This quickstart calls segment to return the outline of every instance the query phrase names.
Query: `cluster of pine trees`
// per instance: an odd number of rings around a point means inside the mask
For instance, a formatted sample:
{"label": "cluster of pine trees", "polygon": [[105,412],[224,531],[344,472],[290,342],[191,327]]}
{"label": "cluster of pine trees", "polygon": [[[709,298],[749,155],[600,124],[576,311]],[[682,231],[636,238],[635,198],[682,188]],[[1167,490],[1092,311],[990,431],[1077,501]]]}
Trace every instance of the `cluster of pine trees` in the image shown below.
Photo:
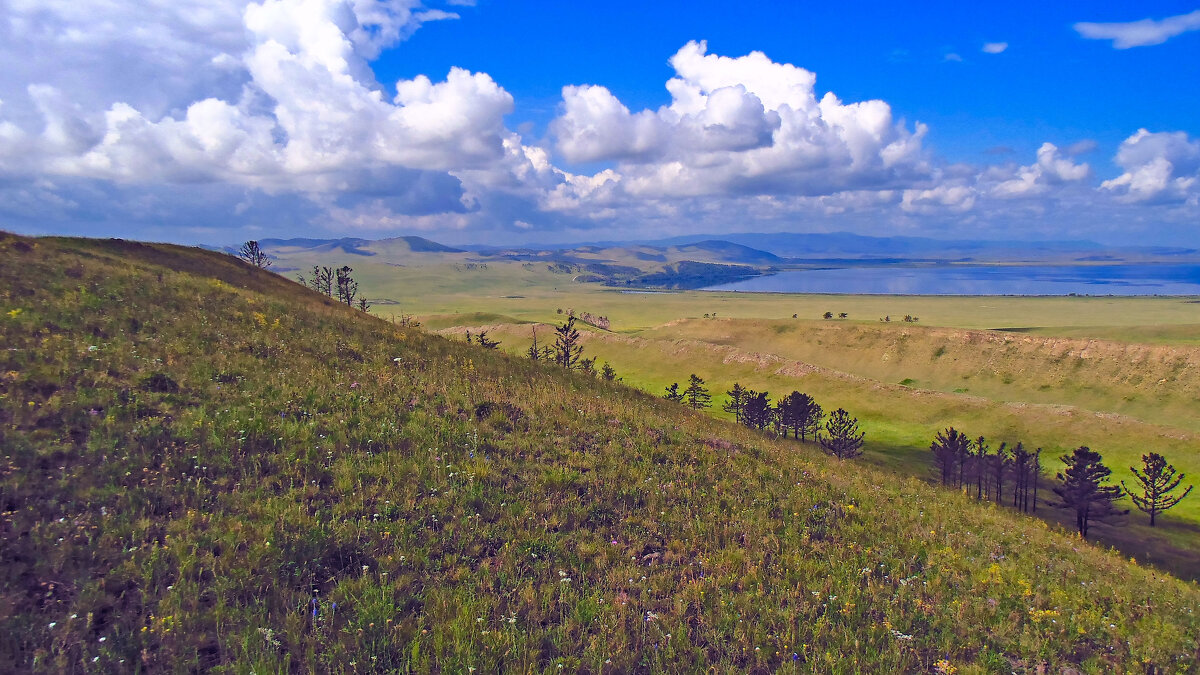
{"label": "cluster of pine trees", "polygon": [[933,456],[935,472],[939,475],[942,484],[964,490],[981,500],[990,500],[1000,504],[1011,502],[1011,506],[1027,513],[1037,512],[1039,480],[1042,471],[1041,448],[1029,452],[1020,442],[1010,449],[1004,441],[993,451],[985,437],[980,436],[973,440],[963,433],[951,427],[937,434],[930,447]]}
{"label": "cluster of pine trees", "polygon": [[1129,467],[1135,477],[1136,489],[1130,489],[1123,480],[1120,486],[1106,484],[1112,471],[1103,464],[1101,455],[1084,445],[1059,458],[1066,467],[1054,477],[1058,483],[1050,485],[1057,501],[1039,498],[1039,487],[1042,483],[1041,447],[1030,452],[1019,442],[1010,449],[1003,441],[993,451],[983,436],[972,439],[950,426],[936,435],[930,447],[934,462],[934,469],[942,484],[962,490],[980,500],[988,500],[1029,513],[1035,513],[1039,502],[1073,511],[1079,534],[1086,536],[1092,523],[1103,522],[1130,513],[1117,507],[1115,503],[1127,495],[1137,508],[1149,515],[1151,527],[1155,525],[1157,515],[1179,503],[1193,489],[1190,485],[1180,494],[1174,494],[1184,477],[1158,453],[1143,455],[1143,468]]}
{"label": "cluster of pine trees", "polygon": [[567,321],[554,328],[555,336],[553,343],[546,345],[539,345],[536,325],[533,329],[533,340],[531,346],[526,350],[526,354],[531,360],[552,362],[567,369],[576,369],[593,376],[597,376],[608,381],[614,381],[619,379],[614,368],[606,362],[600,367],[596,366],[596,357],[582,358],[583,347],[580,343],[580,333],[575,327],[576,317],[569,313]]}
{"label": "cluster of pine trees", "polygon": [[[864,433],[859,430],[858,421],[841,407],[826,418],[822,407],[808,394],[794,391],[772,404],[768,391],[759,392],[744,388],[736,382],[732,389],[727,392],[728,402],[721,408],[726,412],[733,414],[737,422],[751,428],[785,437],[790,434],[794,438],[806,443],[811,436],[826,453],[844,459],[856,457],[862,454]],[[703,379],[691,373],[687,388],[680,392],[678,382],[667,386],[663,398],[681,403],[696,410],[711,407],[711,396]]]}
{"label": "cluster of pine trees", "polygon": [[[338,301],[366,312],[370,310],[370,304],[366,298],[359,295],[359,286],[351,275],[353,269],[348,266],[337,268],[314,265],[309,277],[298,275],[298,282],[329,297],[336,297]],[[266,269],[273,265],[271,260],[255,239],[244,243],[237,253],[238,257],[257,268]]]}
{"label": "cluster of pine trees", "polygon": [[353,269],[347,265],[337,268],[314,265],[309,276],[299,275],[298,279],[300,283],[331,298],[335,296],[338,301],[359,309],[365,312],[369,311],[370,305],[366,298],[359,295],[359,284],[352,276]]}
{"label": "cluster of pine trees", "polygon": [[467,344],[476,343],[486,349],[496,349],[502,343],[492,340],[487,337],[488,331],[481,331],[476,335],[472,335],[471,331],[467,330],[465,335]]}

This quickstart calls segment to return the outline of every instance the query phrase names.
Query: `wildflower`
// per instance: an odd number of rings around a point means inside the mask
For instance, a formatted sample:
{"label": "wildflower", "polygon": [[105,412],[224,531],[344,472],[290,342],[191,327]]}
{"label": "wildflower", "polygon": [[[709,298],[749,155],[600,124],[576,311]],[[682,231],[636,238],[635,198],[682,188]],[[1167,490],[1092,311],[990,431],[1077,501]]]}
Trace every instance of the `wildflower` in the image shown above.
{"label": "wildflower", "polygon": [[934,664],[934,672],[940,675],[952,675],[957,672],[957,667],[952,664],[946,659],[941,659]]}

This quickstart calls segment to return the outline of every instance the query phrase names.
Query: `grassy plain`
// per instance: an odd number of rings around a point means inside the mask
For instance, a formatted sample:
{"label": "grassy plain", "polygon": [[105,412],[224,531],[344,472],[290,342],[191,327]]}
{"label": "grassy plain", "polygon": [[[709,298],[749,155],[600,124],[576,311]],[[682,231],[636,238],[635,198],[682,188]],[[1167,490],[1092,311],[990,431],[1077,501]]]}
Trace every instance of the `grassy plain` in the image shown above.
{"label": "grassy plain", "polygon": [[5,464],[0,476],[0,663],[36,672],[216,671],[221,672],[634,672],[697,671],[943,672],[1192,671],[1197,668],[1200,590],[1035,520],[866,465],[842,463],[639,392],[377,320],[214,253],[161,245],[6,237],[0,241],[1,437]]}
{"label": "grassy plain", "polygon": [[[588,353],[612,364],[627,383],[654,394],[694,372],[707,379],[715,392],[723,392],[735,383],[778,394],[800,389],[815,396],[828,409],[843,406],[861,419],[868,434],[869,461],[907,475],[927,476],[929,442],[937,431],[952,424],[970,434],[1044,449],[1043,460],[1051,474],[1059,469],[1058,456],[1084,444],[1102,453],[1118,480],[1133,478],[1129,470],[1147,452],[1159,452],[1190,477],[1200,476],[1200,301],[1191,297],[1048,297],[864,296],[683,292],[632,293],[571,281],[571,275],[552,273],[545,264],[492,262],[485,268],[467,269],[464,258],[451,263],[414,259],[404,268],[361,265],[368,294],[395,298],[400,304],[377,307],[379,315],[416,314],[429,329],[455,334],[489,327],[504,349],[519,354],[530,344],[531,322],[542,322],[545,337],[567,307],[610,317],[613,332],[589,331]],[[1103,540],[1190,578],[1200,577],[1200,499],[1186,499],[1152,530],[1136,510],[1125,527],[1101,529]],[[849,314],[848,320],[822,320],[825,311]]]}

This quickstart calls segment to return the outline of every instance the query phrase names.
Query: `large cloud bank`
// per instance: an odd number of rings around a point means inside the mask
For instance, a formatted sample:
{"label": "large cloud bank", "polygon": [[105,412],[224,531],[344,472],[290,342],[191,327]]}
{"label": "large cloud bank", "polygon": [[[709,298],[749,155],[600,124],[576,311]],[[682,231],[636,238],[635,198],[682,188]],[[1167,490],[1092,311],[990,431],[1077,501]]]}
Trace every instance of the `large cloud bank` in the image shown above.
{"label": "large cloud bank", "polygon": [[815,73],[756,52],[735,58],[708,53],[705,42],[689,42],[670,58],[669,102],[656,109],[632,110],[601,84],[567,85],[547,140],[532,143],[504,124],[519,102],[487,74],[452,68],[447,75],[377,83],[370,62],[428,22],[458,18],[411,0],[150,0],[135,5],[99,0],[12,0],[0,6],[0,57],[8,66],[0,78],[0,227],[30,230],[66,222],[84,233],[109,234],[113,222],[140,224],[143,236],[159,223],[171,239],[234,239],[249,233],[478,230],[496,235],[608,228],[614,234],[792,228],[949,228],[1007,223],[1104,199],[1123,208],[1160,208],[1182,222],[1194,215],[1200,186],[1200,143],[1179,132],[1136,132],[1114,158],[1122,173],[1096,187],[1090,165],[1046,142],[1027,165],[949,166],[925,145],[927,126],[899,118],[884,100],[846,101],[817,89]]}
{"label": "large cloud bank", "polygon": [[677,75],[666,83],[672,102],[657,110],[632,113],[603,86],[568,86],[563,90],[564,112],[553,124],[559,152],[569,161],[619,160],[628,193],[647,197],[696,196],[718,193],[822,195],[850,189],[881,188],[910,183],[928,174],[920,144],[926,129],[920,125],[912,132],[894,119],[889,105],[877,100],[844,104],[830,92],[819,98],[814,90],[816,75],[796,66],[774,63],[759,51],[737,59],[708,54],[704,43],[691,42],[669,59]]}

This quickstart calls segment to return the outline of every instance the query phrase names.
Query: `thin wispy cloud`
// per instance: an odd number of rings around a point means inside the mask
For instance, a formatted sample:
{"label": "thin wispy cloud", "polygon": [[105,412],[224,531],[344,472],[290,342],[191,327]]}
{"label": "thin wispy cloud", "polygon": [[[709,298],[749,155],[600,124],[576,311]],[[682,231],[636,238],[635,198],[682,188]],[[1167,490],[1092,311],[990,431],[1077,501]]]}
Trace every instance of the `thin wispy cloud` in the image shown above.
{"label": "thin wispy cloud", "polygon": [[1007,42],[991,42],[983,44],[982,52],[989,54],[999,54],[1006,51],[1009,45]]}
{"label": "thin wispy cloud", "polygon": [[1113,48],[1121,49],[1162,44],[1169,39],[1190,31],[1200,30],[1200,9],[1188,13],[1158,20],[1146,18],[1138,21],[1119,23],[1105,23],[1079,22],[1074,25],[1074,29],[1085,39],[1113,40]]}

